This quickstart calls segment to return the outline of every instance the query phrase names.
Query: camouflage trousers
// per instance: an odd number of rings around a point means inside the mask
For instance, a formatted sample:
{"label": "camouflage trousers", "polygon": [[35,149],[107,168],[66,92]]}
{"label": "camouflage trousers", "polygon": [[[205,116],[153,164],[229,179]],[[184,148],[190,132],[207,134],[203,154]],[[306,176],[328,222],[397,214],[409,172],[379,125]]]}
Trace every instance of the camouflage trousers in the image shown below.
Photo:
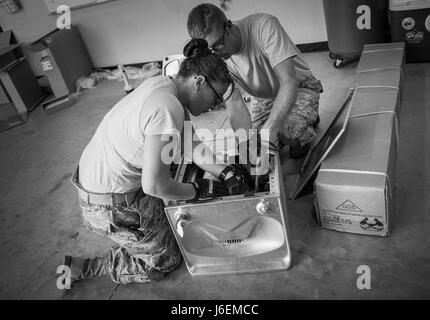
{"label": "camouflage trousers", "polygon": [[[175,270],[181,264],[181,256],[180,251],[164,212],[164,202],[160,199],[144,194],[141,189],[130,202],[111,205],[92,204],[79,197],[80,204],[84,226],[89,230],[109,238],[118,244],[110,249],[104,257],[92,259],[92,262],[88,264],[88,270],[81,270],[86,277],[96,276],[107,272],[114,282],[124,284],[135,282],[150,282],[149,274],[154,270],[165,273]],[[104,264],[104,269],[99,265]]]}
{"label": "camouflage trousers", "polygon": [[[287,116],[286,121],[280,129],[283,136],[280,140],[291,146],[303,146],[309,143],[315,138],[316,134],[313,125],[318,120],[319,99],[323,89],[321,82],[315,79],[308,79],[299,84],[299,92],[293,107]],[[252,127],[260,130],[270,115],[274,99],[265,99],[252,97],[250,100],[251,105],[250,109],[251,113]]]}

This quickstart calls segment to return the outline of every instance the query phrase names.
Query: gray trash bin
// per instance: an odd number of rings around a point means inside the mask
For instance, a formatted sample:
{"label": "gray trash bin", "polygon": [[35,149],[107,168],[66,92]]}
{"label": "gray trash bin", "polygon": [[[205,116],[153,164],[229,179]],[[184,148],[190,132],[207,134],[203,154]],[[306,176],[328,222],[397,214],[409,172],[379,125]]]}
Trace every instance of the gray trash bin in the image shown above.
{"label": "gray trash bin", "polygon": [[334,59],[334,67],[340,68],[352,61],[358,60],[361,54],[364,44],[386,42],[386,33],[388,25],[387,12],[387,4],[386,0],[323,0],[323,5],[327,32],[329,51],[330,49],[330,58]]}

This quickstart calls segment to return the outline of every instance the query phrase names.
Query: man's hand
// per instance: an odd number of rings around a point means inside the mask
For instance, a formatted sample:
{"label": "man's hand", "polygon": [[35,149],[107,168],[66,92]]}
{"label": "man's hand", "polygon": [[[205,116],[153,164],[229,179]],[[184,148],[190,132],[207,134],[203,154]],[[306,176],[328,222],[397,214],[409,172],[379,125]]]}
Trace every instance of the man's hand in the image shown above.
{"label": "man's hand", "polygon": [[[277,134],[278,130],[264,129],[258,132],[255,130],[251,136],[248,142],[247,151],[247,163],[251,168],[251,175],[263,175],[268,173],[270,169],[270,162],[269,151],[278,151],[278,143]],[[275,142],[270,141],[271,136],[277,138],[272,138]],[[239,154],[242,156],[241,161],[245,154],[242,155],[243,151]]]}
{"label": "man's hand", "polygon": [[277,65],[274,69],[279,81],[279,89],[275,99],[269,116],[262,129],[266,129],[270,130],[270,145],[272,149],[279,148],[279,143],[278,139],[280,130],[287,118],[288,114],[293,107],[298,94],[298,81],[295,70],[294,64],[292,59],[287,59]]}
{"label": "man's hand", "polygon": [[[266,121],[260,132],[262,132],[263,134],[260,133],[261,137],[263,143],[266,143],[266,145],[269,145],[269,149],[274,151],[278,151],[279,147],[279,135],[280,129],[275,125]],[[268,135],[269,141],[266,140]],[[264,135],[265,129],[266,133]]]}
{"label": "man's hand", "polygon": [[216,181],[208,179],[198,179],[192,183],[192,184],[196,192],[196,195],[193,201],[210,199],[230,195],[226,187],[223,183]]}
{"label": "man's hand", "polygon": [[248,172],[245,168],[240,165],[233,164],[226,167],[220,174],[219,179],[224,182],[228,190],[229,195],[236,195],[243,194],[249,190],[249,186],[252,185],[252,179]]}

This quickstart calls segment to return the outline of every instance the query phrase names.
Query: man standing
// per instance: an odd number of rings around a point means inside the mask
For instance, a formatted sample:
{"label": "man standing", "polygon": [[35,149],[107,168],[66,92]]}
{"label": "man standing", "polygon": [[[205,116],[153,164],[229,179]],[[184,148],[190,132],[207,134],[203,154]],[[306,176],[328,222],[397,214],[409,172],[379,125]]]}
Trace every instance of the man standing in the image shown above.
{"label": "man standing", "polygon": [[223,11],[213,4],[201,4],[191,10],[188,17],[187,26],[189,34],[192,38],[204,38],[208,43],[210,48],[225,60],[235,80],[244,91],[256,99],[250,110],[251,114],[243,102],[242,97],[238,92],[234,94],[234,102],[227,106],[231,124],[233,129],[246,128],[249,119],[253,128],[270,130],[270,142],[277,144],[290,146],[290,157],[297,158],[304,156],[309,149],[309,144],[316,135],[314,129],[319,124],[318,108],[320,94],[323,90],[320,81],[316,79],[302,55],[286,33],[276,17],[266,14],[253,14],[233,23],[227,19]]}

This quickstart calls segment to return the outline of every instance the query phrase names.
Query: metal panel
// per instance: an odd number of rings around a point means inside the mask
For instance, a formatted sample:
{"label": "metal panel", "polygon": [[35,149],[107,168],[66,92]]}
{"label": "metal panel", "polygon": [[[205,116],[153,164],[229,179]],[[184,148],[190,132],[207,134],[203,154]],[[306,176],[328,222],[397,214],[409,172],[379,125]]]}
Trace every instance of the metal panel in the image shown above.
{"label": "metal panel", "polygon": [[346,100],[333,122],[319,142],[310,150],[305,159],[300,171],[299,175],[296,180],[289,195],[290,199],[296,199],[309,182],[331,150],[342,135],[346,128],[351,110],[351,101],[354,99],[354,95],[351,99],[352,92],[351,90]]}

